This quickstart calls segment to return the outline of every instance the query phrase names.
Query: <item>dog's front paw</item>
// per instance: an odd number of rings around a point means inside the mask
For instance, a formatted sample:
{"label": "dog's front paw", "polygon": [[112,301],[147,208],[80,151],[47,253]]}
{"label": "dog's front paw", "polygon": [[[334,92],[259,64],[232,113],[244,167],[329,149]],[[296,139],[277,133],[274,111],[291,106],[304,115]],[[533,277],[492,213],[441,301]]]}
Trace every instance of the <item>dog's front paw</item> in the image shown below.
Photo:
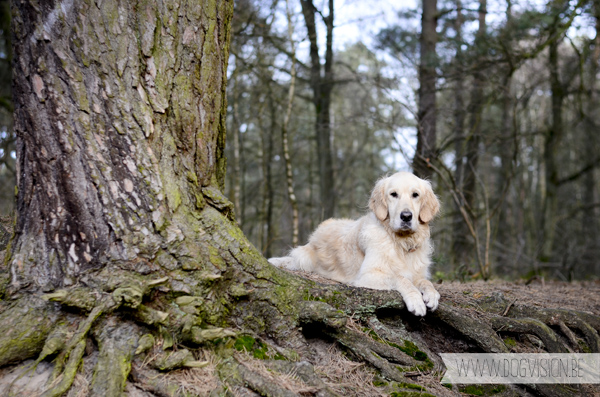
{"label": "dog's front paw", "polygon": [[434,288],[429,288],[423,292],[423,300],[427,307],[434,311],[437,309],[439,303],[440,295]]}
{"label": "dog's front paw", "polygon": [[404,299],[407,310],[414,314],[416,316],[425,316],[426,312],[426,308],[425,304],[423,300],[420,296],[416,297],[405,297]]}

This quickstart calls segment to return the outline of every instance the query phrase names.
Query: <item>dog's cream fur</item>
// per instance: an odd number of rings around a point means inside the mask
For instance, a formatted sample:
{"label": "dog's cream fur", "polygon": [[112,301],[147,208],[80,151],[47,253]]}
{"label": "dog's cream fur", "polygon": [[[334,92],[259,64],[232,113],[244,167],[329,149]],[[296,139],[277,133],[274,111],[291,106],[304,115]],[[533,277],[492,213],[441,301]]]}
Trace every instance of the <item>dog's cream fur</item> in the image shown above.
{"label": "dog's cream fur", "polygon": [[429,223],[439,211],[440,205],[428,181],[423,180],[410,173],[400,172],[378,181],[372,192],[369,204],[370,212],[358,220],[332,219],[323,222],[311,236],[308,244],[293,249],[287,257],[269,259],[270,264],[292,270],[300,270],[317,273],[331,279],[355,286],[386,290],[396,290],[400,292],[409,311],[418,316],[425,316],[427,307],[434,311],[437,307],[440,296],[428,279],[432,246],[430,240]]}

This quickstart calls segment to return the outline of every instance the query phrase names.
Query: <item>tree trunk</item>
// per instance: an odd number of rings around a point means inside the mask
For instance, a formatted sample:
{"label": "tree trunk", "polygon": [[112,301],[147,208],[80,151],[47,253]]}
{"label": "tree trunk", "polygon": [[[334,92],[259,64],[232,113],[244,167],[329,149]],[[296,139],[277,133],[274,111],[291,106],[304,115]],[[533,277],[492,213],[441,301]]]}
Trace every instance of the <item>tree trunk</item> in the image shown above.
{"label": "tree trunk", "polygon": [[[481,120],[483,108],[484,92],[483,70],[481,65],[475,65],[469,109],[469,132],[466,138],[463,164],[461,170],[463,207],[470,209],[470,214],[475,214],[474,206],[476,194],[477,170],[482,130],[481,125]],[[458,229],[454,232],[453,251],[457,263],[468,266],[473,262],[478,253],[473,251],[481,248],[475,243],[465,238],[469,233],[465,221],[456,225]],[[482,51],[485,44],[487,4],[486,0],[480,0],[478,15],[478,29],[475,40],[475,51]],[[477,219],[472,219],[471,221],[477,234]]]}
{"label": "tree trunk", "polygon": [[323,17],[326,27],[326,40],[325,63],[322,68],[319,52],[315,16],[317,10],[312,0],[302,0],[301,5],[310,43],[310,56],[311,60],[310,83],[313,93],[313,102],[316,113],[316,126],[317,153],[319,169],[321,211],[320,219],[327,219],[334,216],[335,208],[335,190],[331,141],[330,107],[332,90],[334,85],[333,64],[333,50],[332,46],[333,40],[334,15],[333,0],[329,0],[329,13],[327,17]]}
{"label": "tree trunk", "polygon": [[[559,182],[557,155],[563,128],[563,104],[565,95],[559,72],[559,59],[558,48],[562,39],[558,37],[551,41],[548,47],[548,66],[550,77],[551,99],[551,107],[552,111],[551,124],[545,136],[543,156],[544,166],[545,190],[543,194],[542,236],[541,249],[541,261],[548,261],[552,255],[555,236],[556,217]],[[554,27],[551,34],[558,35],[558,15],[560,11],[562,2],[558,1],[551,4],[555,16]]]}
{"label": "tree trunk", "polygon": [[[466,163],[464,168],[463,193],[467,207],[473,208],[475,202],[476,192],[476,178],[482,130],[481,123],[484,95],[483,89],[484,81],[483,71],[481,65],[476,65],[476,71],[474,72],[469,111],[469,135],[467,139],[466,156]],[[475,41],[476,51],[482,51],[485,44],[486,26],[487,0],[480,0],[479,4],[478,19],[478,30]]]}
{"label": "tree trunk", "polygon": [[53,8],[23,1],[14,3],[14,52],[18,59],[14,64],[16,78],[14,84],[18,166],[18,216],[10,263],[12,289],[49,290],[74,284],[84,275],[103,269],[107,264],[118,265],[139,258],[158,261],[162,265],[189,261],[199,253],[189,229],[194,212],[210,204],[209,192],[222,188],[225,169],[223,154],[226,68],[226,51],[231,4],[226,1],[211,9],[200,4],[190,7],[177,3],[141,3],[135,7],[113,1],[104,2],[100,8],[88,2],[75,2]]}
{"label": "tree trunk", "polygon": [[436,71],[437,57],[436,51],[437,35],[437,0],[423,0],[423,6],[420,41],[419,88],[418,117],[417,146],[413,162],[413,169],[415,174],[422,178],[431,178],[432,170],[427,163],[436,158],[436,81],[437,75]]}
{"label": "tree trunk", "polygon": [[[418,387],[411,375],[430,373],[439,363],[439,340],[450,341],[457,351],[508,352],[499,334],[507,329],[538,336],[547,351],[567,351],[566,345],[546,323],[576,330],[574,350],[600,351],[600,319],[592,314],[556,309],[544,310],[508,302],[498,295],[474,302],[478,314],[448,300],[421,321],[408,314],[398,292],[319,284],[272,267],[243,236],[232,216],[231,203],[223,196],[225,120],[225,83],[231,2],[182,4],[175,2],[124,4],[106,0],[99,5],[80,2],[57,4],[54,9],[23,1],[14,4],[16,124],[19,172],[18,219],[8,258],[0,276],[0,366],[16,365],[0,375],[1,395],[62,395],[119,396],[126,390],[146,396],[183,396],[205,383],[197,371],[212,365],[216,384],[201,394],[224,395],[371,395],[410,392]],[[315,340],[335,341],[352,359],[363,362],[378,375],[352,367],[379,382],[362,394],[344,386],[343,380],[323,382],[318,352],[337,349],[310,344]],[[557,386],[536,388],[542,395],[558,395]],[[297,374],[302,389],[290,388],[290,373]],[[451,395],[444,387],[433,384],[436,394]],[[211,362],[204,353],[217,356]],[[37,356],[34,363],[22,361]],[[348,360],[339,353],[338,362]]]}
{"label": "tree trunk", "polygon": [[[506,55],[509,60],[508,64],[508,68],[504,77],[502,87],[502,116],[499,151],[500,151],[501,166],[498,174],[497,189],[496,196],[501,200],[498,215],[498,229],[496,241],[502,245],[497,251],[496,262],[501,263],[505,261],[511,248],[516,246],[514,232],[515,228],[514,221],[516,218],[508,201],[508,192],[513,178],[514,168],[518,151],[518,144],[516,134],[513,123],[515,117],[512,113],[514,104],[512,96],[513,76],[515,68],[511,55],[507,50]],[[505,27],[507,37],[513,28],[512,2],[508,0],[506,11],[506,23]],[[506,44],[510,45],[510,41]]]}
{"label": "tree trunk", "polygon": [[[272,133],[273,128],[268,128],[264,126],[262,121],[263,117],[264,107],[263,105],[258,112],[258,123],[261,129],[262,161],[263,178],[262,183],[263,183],[262,215],[263,230],[261,234],[261,250],[264,256],[271,257],[272,248],[272,244],[274,240],[273,215],[274,202],[273,177],[273,138]],[[269,103],[272,102],[271,97],[272,94],[269,91]]]}
{"label": "tree trunk", "polygon": [[465,75],[463,71],[463,56],[462,45],[463,41],[462,28],[464,20],[462,4],[461,0],[456,0],[457,16],[455,23],[456,39],[456,54],[455,59],[457,64],[455,88],[454,115],[454,132],[455,140],[454,144],[455,152],[455,169],[454,176],[456,189],[457,189],[459,203],[454,203],[456,209],[453,217],[452,250],[452,259],[455,271],[461,266],[468,264],[468,259],[465,254],[465,247],[467,246],[468,228],[460,207],[464,207],[464,198],[462,194],[465,148],[465,134],[464,130],[465,124],[464,83]]}
{"label": "tree trunk", "polygon": [[296,68],[295,43],[293,37],[293,26],[292,17],[289,4],[289,0],[286,0],[286,12],[288,23],[288,36],[291,46],[291,58],[290,84],[287,103],[286,110],[282,126],[282,149],[285,163],[286,177],[288,196],[292,210],[292,246],[295,247],[298,245],[299,235],[299,220],[298,205],[294,189],[292,164],[290,154],[288,129],[292,113],[296,78]]}
{"label": "tree trunk", "polygon": [[[584,154],[587,164],[592,164],[597,157],[596,149],[598,144],[597,135],[597,129],[595,123],[596,110],[598,106],[597,83],[597,75],[599,67],[600,57],[600,0],[593,1],[593,12],[595,20],[595,26],[596,34],[593,42],[594,46],[590,59],[590,65],[588,75],[589,81],[587,85],[589,87],[588,102],[585,121],[586,142]],[[587,236],[584,259],[587,263],[587,271],[591,274],[600,274],[600,261],[596,260],[600,252],[600,245],[597,240],[599,230],[598,211],[595,205],[597,202],[597,179],[593,170],[585,174],[584,184],[583,201],[588,204],[592,205],[583,218],[583,235]]]}
{"label": "tree trunk", "polygon": [[238,224],[243,225],[243,209],[240,198],[241,196],[241,179],[242,175],[240,157],[241,136],[239,118],[238,75],[239,65],[237,65],[237,57],[236,59],[236,70],[233,74],[233,90],[232,97],[233,101],[232,105],[233,115],[233,135],[233,168],[232,189],[233,203]]}

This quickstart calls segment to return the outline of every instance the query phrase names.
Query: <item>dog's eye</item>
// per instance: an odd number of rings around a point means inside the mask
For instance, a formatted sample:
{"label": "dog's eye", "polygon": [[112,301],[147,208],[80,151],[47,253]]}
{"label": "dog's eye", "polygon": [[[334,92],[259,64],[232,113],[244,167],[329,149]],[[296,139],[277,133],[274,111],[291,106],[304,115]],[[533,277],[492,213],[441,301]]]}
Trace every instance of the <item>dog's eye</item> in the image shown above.
{"label": "dog's eye", "polygon": [[397,197],[397,193],[395,192],[391,192],[390,195],[395,198]]}
{"label": "dog's eye", "polygon": [[414,198],[415,198],[419,197],[419,193],[415,192],[412,194],[413,199]]}

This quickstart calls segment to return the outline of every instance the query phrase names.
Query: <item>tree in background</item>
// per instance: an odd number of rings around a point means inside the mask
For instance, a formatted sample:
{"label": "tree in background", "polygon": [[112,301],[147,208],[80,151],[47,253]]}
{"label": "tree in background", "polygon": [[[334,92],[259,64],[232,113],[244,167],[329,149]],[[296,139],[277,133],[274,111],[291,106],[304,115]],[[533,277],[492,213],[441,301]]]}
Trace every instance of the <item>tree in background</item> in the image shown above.
{"label": "tree in background", "polygon": [[[309,51],[305,60],[294,57],[288,30],[288,19],[284,7],[260,7],[261,2],[238,5],[240,12],[234,15],[232,52],[234,59],[229,63],[236,66],[231,73],[241,90],[232,88],[229,93],[230,124],[229,135],[231,144],[239,125],[244,129],[240,136],[242,159],[241,169],[243,174],[241,187],[244,218],[242,228],[256,246],[266,255],[285,252],[293,245],[294,213],[289,192],[280,187],[288,185],[282,129],[287,130],[289,155],[293,163],[292,176],[298,211],[298,241],[302,243],[315,228],[322,216],[318,143],[315,138],[314,110],[312,76],[312,64]],[[392,168],[380,154],[383,149],[391,152],[387,157],[395,156],[396,151],[390,148],[393,127],[406,123],[400,105],[391,99],[391,91],[397,88],[397,83],[382,74],[386,66],[365,45],[355,44],[338,53],[332,67],[336,88],[331,93],[329,142],[333,145],[335,181],[329,188],[345,193],[336,195],[336,216],[355,217],[362,213],[374,180]],[[294,25],[293,40],[310,47],[301,6],[290,1],[290,15]],[[295,82],[292,111],[287,119],[291,81]],[[235,186],[235,170],[230,162],[228,187]],[[234,145],[229,145],[228,158],[235,158]],[[237,103],[239,123],[232,113]],[[292,80],[292,64],[296,65],[295,76]]]}
{"label": "tree in background", "polygon": [[419,67],[419,95],[418,110],[417,145],[413,163],[413,168],[416,175],[427,179],[431,178],[432,171],[428,163],[433,161],[437,158],[436,148],[437,144],[436,129],[437,118],[436,109],[436,86],[437,74],[436,70],[437,60],[436,46],[438,34],[436,30],[438,17],[437,0],[424,0],[422,8],[421,31],[419,39],[420,50]]}
{"label": "tree in background", "polygon": [[[315,126],[317,145],[317,156],[319,168],[321,220],[333,217],[335,213],[335,199],[336,195],[331,142],[331,127],[330,112],[332,91],[334,87],[333,50],[334,10],[333,0],[328,0],[328,15],[324,16],[315,6],[313,0],[301,0],[302,10],[310,44],[310,84],[312,91],[312,100],[316,114],[316,122]],[[316,16],[321,16],[326,27],[326,38],[325,61],[322,65],[319,49],[316,20]]]}

